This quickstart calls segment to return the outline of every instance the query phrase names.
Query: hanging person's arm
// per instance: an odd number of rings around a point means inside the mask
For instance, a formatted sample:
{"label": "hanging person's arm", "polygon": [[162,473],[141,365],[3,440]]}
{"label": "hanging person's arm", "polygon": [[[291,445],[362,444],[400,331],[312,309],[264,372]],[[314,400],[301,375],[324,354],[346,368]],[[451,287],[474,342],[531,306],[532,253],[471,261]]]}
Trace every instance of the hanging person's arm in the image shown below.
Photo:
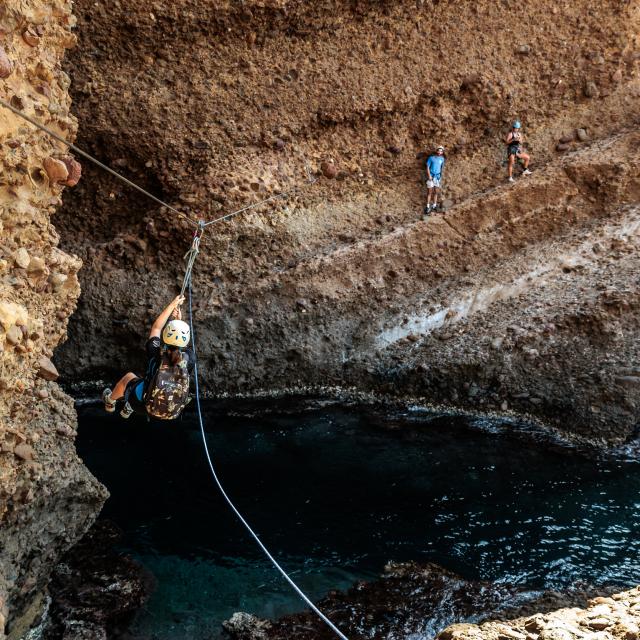
{"label": "hanging person's arm", "polygon": [[162,311],[153,324],[148,338],[153,338],[160,337],[162,330],[174,311],[178,310],[179,314],[179,307],[183,304],[185,299],[183,295],[179,295]]}

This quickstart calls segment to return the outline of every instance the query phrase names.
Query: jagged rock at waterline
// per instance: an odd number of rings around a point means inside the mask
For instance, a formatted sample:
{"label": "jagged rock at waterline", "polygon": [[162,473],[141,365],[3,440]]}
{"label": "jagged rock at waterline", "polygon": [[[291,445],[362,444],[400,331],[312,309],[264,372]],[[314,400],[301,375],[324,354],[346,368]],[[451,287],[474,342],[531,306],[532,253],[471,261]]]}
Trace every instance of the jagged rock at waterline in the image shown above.
{"label": "jagged rock at waterline", "polygon": [[[540,625],[550,629],[553,620],[561,620],[564,610],[547,614],[539,613],[570,606],[585,606],[588,599],[602,592],[594,588],[575,589],[564,594],[550,591],[534,592],[510,585],[468,581],[436,564],[392,563],[385,567],[385,574],[378,580],[359,583],[345,592],[332,591],[318,603],[320,608],[340,629],[349,639],[370,638],[382,640],[402,640],[408,638],[437,638],[441,640],[527,640],[526,636],[518,636],[519,630],[514,628],[511,636],[509,626],[490,623],[479,628],[486,633],[477,633],[478,627],[458,621],[471,619],[483,619],[495,615],[508,618],[534,614],[534,619],[546,621]],[[322,621],[309,612],[285,616],[274,621],[263,619],[238,611],[222,625],[233,640],[329,640],[335,637]],[[487,632],[503,629],[500,636]],[[453,622],[459,622],[445,631],[441,630]],[[585,620],[590,619],[587,612]]]}

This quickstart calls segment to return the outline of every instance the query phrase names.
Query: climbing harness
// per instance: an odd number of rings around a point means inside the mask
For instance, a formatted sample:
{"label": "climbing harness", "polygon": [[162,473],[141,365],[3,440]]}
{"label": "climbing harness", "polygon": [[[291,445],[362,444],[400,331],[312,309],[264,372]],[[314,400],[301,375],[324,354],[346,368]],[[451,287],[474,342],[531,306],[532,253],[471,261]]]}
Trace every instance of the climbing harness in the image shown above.
{"label": "climbing harness", "polygon": [[226,492],[218,476],[209,451],[201,408],[198,375],[198,361],[196,347],[196,339],[193,324],[191,278],[190,273],[187,283],[188,299],[189,321],[191,329],[191,344],[194,355],[194,371],[196,407],[203,444],[208,464],[215,482],[220,492],[229,506],[270,561],[299,596],[327,625],[338,637],[344,640],[349,640],[329,619],[326,615],[321,612],[289,576],[269,551],[236,507]]}
{"label": "climbing harness", "polygon": [[205,226],[204,222],[200,220],[198,229],[194,233],[192,243],[190,248],[185,255],[184,258],[186,262],[185,274],[183,280],[180,295],[184,296],[187,285],[190,281],[194,264],[199,252],[200,243]]}
{"label": "climbing harness", "polygon": [[[78,147],[0,98],[0,104],[39,129],[70,148],[80,155],[159,204],[196,226],[191,245],[185,256],[186,266],[181,291],[181,296],[188,292],[189,323],[191,332],[191,343],[194,355],[194,372],[197,412],[205,452],[209,467],[216,484],[224,499],[270,561],[299,596],[341,640],[349,640],[313,603],[289,576],[269,551],[233,503],[224,489],[215,469],[208,447],[202,414],[200,400],[196,343],[193,322],[191,281],[193,268],[200,250],[200,242],[206,227],[228,219],[267,202],[286,197],[302,187],[296,187],[286,192],[273,195],[261,201],[247,206],[207,222],[202,220],[195,221],[109,167]],[[311,176],[308,166],[305,161],[305,170],[307,174],[307,187],[316,182]]]}

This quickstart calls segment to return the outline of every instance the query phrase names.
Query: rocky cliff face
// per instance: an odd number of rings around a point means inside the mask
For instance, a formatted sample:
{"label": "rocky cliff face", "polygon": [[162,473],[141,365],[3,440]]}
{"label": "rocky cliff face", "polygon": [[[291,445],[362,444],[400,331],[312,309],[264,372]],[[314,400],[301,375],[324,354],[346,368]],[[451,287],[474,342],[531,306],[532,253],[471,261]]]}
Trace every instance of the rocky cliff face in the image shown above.
{"label": "rocky cliff face", "polygon": [[[638,65],[639,8],[633,3],[609,0],[596,6],[584,0],[561,6],[554,2],[324,2],[279,1],[146,3],[138,0],[109,7],[79,0],[79,45],[68,66],[86,147],[194,217],[209,218],[305,183],[309,174],[321,177],[315,185],[212,228],[206,236],[194,279],[203,368],[210,391],[235,391],[323,383],[417,394],[429,400],[479,409],[518,410],[595,439],[624,440],[637,424],[640,383],[637,366],[637,246],[638,159],[635,126],[640,116]],[[64,369],[83,379],[139,366],[144,334],[157,311],[174,293],[192,230],[181,220],[92,169],[59,216],[64,245],[84,258],[83,296],[70,339],[58,356]],[[423,205],[416,154],[441,142],[447,145],[446,216],[416,224]],[[523,119],[537,174],[511,190],[504,186],[502,134],[516,115]]]}
{"label": "rocky cliff face", "polygon": [[[8,111],[0,107],[0,396],[0,637],[18,637],[42,604],[41,595],[55,561],[88,529],[107,495],[78,459],[74,445],[76,418],[72,402],[56,385],[57,372],[50,360],[54,348],[65,338],[68,318],[74,309],[80,292],[77,274],[82,262],[59,249],[59,237],[50,220],[60,202],[63,185],[77,168],[64,147],[52,141]],[[0,7],[0,95],[14,106],[35,117],[70,139],[75,135],[76,121],[70,114],[69,79],[59,65],[65,49],[73,45],[71,3],[59,0],[9,0]]]}
{"label": "rocky cliff face", "polygon": [[[524,411],[590,439],[624,440],[638,422],[638,241],[640,81],[638,77],[640,9],[632,1],[490,2],[249,0],[245,2],[77,2],[79,46],[61,71],[62,54],[75,40],[69,0],[9,0],[0,7],[0,92],[3,97],[71,139],[77,126],[69,111],[69,80],[83,126],[80,141],[100,157],[194,217],[211,217],[320,178],[316,184],[208,231],[195,275],[203,370],[211,390],[247,391],[300,384],[350,385],[413,394],[460,407]],[[63,185],[77,182],[79,168],[64,148],[0,108],[1,177],[0,190],[0,628],[17,638],[34,612],[52,565],[91,523],[106,494],[79,462],[73,446],[75,418],[70,401],[56,385],[51,351],[63,340],[77,298],[80,261],[61,250],[50,217],[61,203]],[[56,362],[68,379],[86,379],[135,367],[146,328],[178,282],[191,228],[92,168],[56,216],[63,249],[82,256],[84,296]],[[416,154],[441,142],[447,145],[446,215],[418,223],[422,199]],[[508,190],[503,185],[501,134],[516,115],[523,119],[537,170],[535,176]]]}

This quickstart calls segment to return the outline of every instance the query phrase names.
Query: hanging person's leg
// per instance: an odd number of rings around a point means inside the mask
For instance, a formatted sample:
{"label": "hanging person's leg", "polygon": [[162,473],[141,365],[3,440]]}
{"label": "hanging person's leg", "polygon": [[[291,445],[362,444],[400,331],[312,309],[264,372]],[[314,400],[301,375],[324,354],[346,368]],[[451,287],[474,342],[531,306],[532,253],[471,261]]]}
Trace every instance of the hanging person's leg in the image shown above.
{"label": "hanging person's leg", "polygon": [[128,383],[137,378],[136,373],[128,372],[117,382],[113,390],[107,388],[103,392],[102,397],[106,411],[111,413],[115,411],[117,400],[121,399],[123,396]]}

